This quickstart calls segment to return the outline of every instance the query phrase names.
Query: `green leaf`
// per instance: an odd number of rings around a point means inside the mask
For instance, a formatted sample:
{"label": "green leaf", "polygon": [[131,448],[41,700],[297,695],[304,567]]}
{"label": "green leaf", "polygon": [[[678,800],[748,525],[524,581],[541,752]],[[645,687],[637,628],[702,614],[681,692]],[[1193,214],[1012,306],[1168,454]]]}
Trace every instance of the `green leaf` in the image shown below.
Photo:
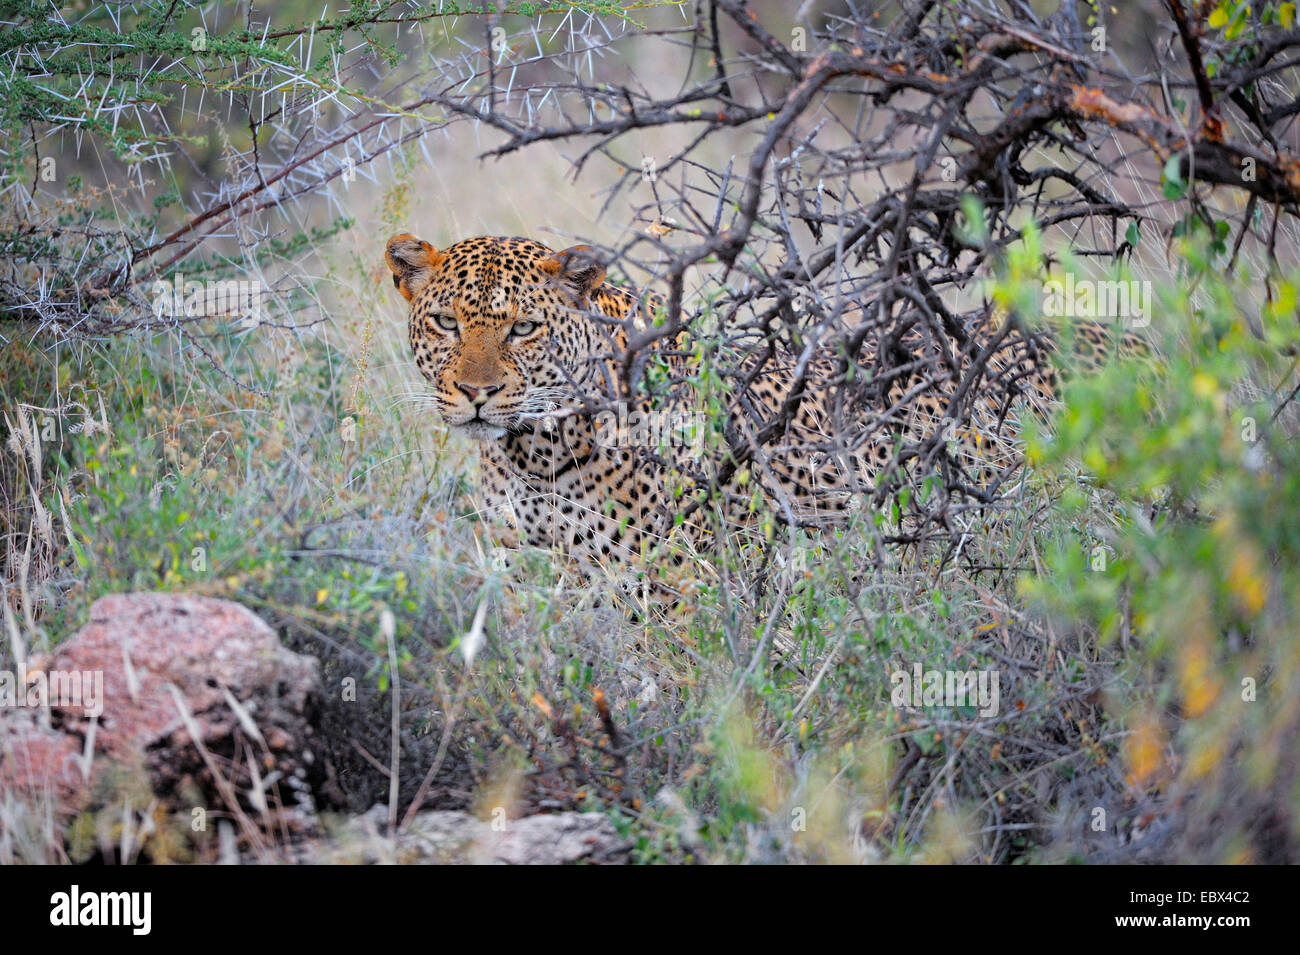
{"label": "green leaf", "polygon": [[1176,200],[1185,196],[1187,191],[1187,182],[1182,179],[1180,157],[1176,154],[1169,158],[1164,167],[1162,178],[1162,192],[1166,199]]}
{"label": "green leaf", "polygon": [[961,199],[961,211],[964,222],[955,223],[954,230],[961,239],[981,246],[988,241],[989,231],[983,204],[978,198],[972,195],[963,195]]}
{"label": "green leaf", "polygon": [[1135,249],[1138,247],[1140,240],[1140,230],[1137,222],[1133,220],[1128,227],[1125,234],[1125,238],[1129,245]]}

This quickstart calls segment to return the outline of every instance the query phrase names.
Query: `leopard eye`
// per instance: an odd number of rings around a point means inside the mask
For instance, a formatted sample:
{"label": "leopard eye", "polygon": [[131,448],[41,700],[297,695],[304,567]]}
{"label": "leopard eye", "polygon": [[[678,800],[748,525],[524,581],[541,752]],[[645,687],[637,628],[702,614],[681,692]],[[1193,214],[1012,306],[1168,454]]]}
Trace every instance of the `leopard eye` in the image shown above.
{"label": "leopard eye", "polygon": [[537,322],[526,320],[515,322],[511,328],[510,336],[518,338],[526,337],[534,332],[538,326]]}
{"label": "leopard eye", "polygon": [[435,318],[437,325],[445,331],[454,332],[458,330],[458,323],[454,316],[446,315],[440,315]]}

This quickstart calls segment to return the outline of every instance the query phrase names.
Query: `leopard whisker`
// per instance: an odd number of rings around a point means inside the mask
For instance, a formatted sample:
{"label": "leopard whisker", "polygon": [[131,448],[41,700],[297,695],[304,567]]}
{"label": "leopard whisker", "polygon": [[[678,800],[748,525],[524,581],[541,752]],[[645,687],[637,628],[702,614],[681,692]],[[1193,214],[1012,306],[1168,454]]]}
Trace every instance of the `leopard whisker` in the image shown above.
{"label": "leopard whisker", "polygon": [[441,406],[441,400],[436,396],[425,394],[412,393],[398,397],[390,402],[388,406],[390,410],[395,409],[403,405],[430,405],[436,408]]}

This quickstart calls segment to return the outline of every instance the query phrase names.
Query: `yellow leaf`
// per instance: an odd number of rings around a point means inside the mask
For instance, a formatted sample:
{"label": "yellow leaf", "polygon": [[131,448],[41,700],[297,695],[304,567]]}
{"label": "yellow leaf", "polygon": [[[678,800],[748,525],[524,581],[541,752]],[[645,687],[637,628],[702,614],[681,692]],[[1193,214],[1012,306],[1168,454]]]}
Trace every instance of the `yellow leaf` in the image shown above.
{"label": "yellow leaf", "polygon": [[322,588],[316,593],[316,604],[323,604],[328,596],[328,589]]}
{"label": "yellow leaf", "polygon": [[1288,2],[1280,5],[1278,9],[1279,22],[1283,28],[1290,29],[1295,22],[1296,2]]}
{"label": "yellow leaf", "polygon": [[1267,580],[1259,568],[1259,562],[1251,548],[1243,545],[1235,549],[1228,569],[1227,580],[1230,589],[1247,615],[1256,615],[1264,608],[1267,597]]}
{"label": "yellow leaf", "polygon": [[1208,25],[1213,28],[1219,28],[1225,25],[1228,21],[1228,14],[1225,6],[1220,5],[1211,13],[1208,19]]}
{"label": "yellow leaf", "polygon": [[1180,656],[1180,684],[1185,714],[1191,718],[1197,718],[1207,712],[1218,696],[1220,686],[1212,671],[1212,660],[1207,647],[1200,641],[1195,640],[1183,646]]}
{"label": "yellow leaf", "polygon": [[1144,720],[1126,737],[1123,748],[1128,768],[1127,780],[1134,786],[1143,787],[1151,780],[1162,767],[1163,759],[1164,735],[1159,725],[1152,720]]}

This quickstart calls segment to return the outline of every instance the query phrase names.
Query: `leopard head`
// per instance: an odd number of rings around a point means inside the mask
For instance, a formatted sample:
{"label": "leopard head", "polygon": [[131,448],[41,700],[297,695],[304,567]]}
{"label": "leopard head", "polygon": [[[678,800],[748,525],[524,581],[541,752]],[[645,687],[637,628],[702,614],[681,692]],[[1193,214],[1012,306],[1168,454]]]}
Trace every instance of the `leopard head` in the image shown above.
{"label": "leopard head", "polygon": [[409,303],[409,338],[418,368],[433,387],[438,410],[449,426],[480,440],[494,440],[529,428],[532,422],[599,390],[604,375],[599,357],[611,355],[611,323],[594,315],[591,300],[604,281],[605,270],[586,245],[555,252],[539,242],[521,238],[483,237],[462,240],[441,251],[413,235],[403,233],[389,240],[385,255],[395,286]]}

